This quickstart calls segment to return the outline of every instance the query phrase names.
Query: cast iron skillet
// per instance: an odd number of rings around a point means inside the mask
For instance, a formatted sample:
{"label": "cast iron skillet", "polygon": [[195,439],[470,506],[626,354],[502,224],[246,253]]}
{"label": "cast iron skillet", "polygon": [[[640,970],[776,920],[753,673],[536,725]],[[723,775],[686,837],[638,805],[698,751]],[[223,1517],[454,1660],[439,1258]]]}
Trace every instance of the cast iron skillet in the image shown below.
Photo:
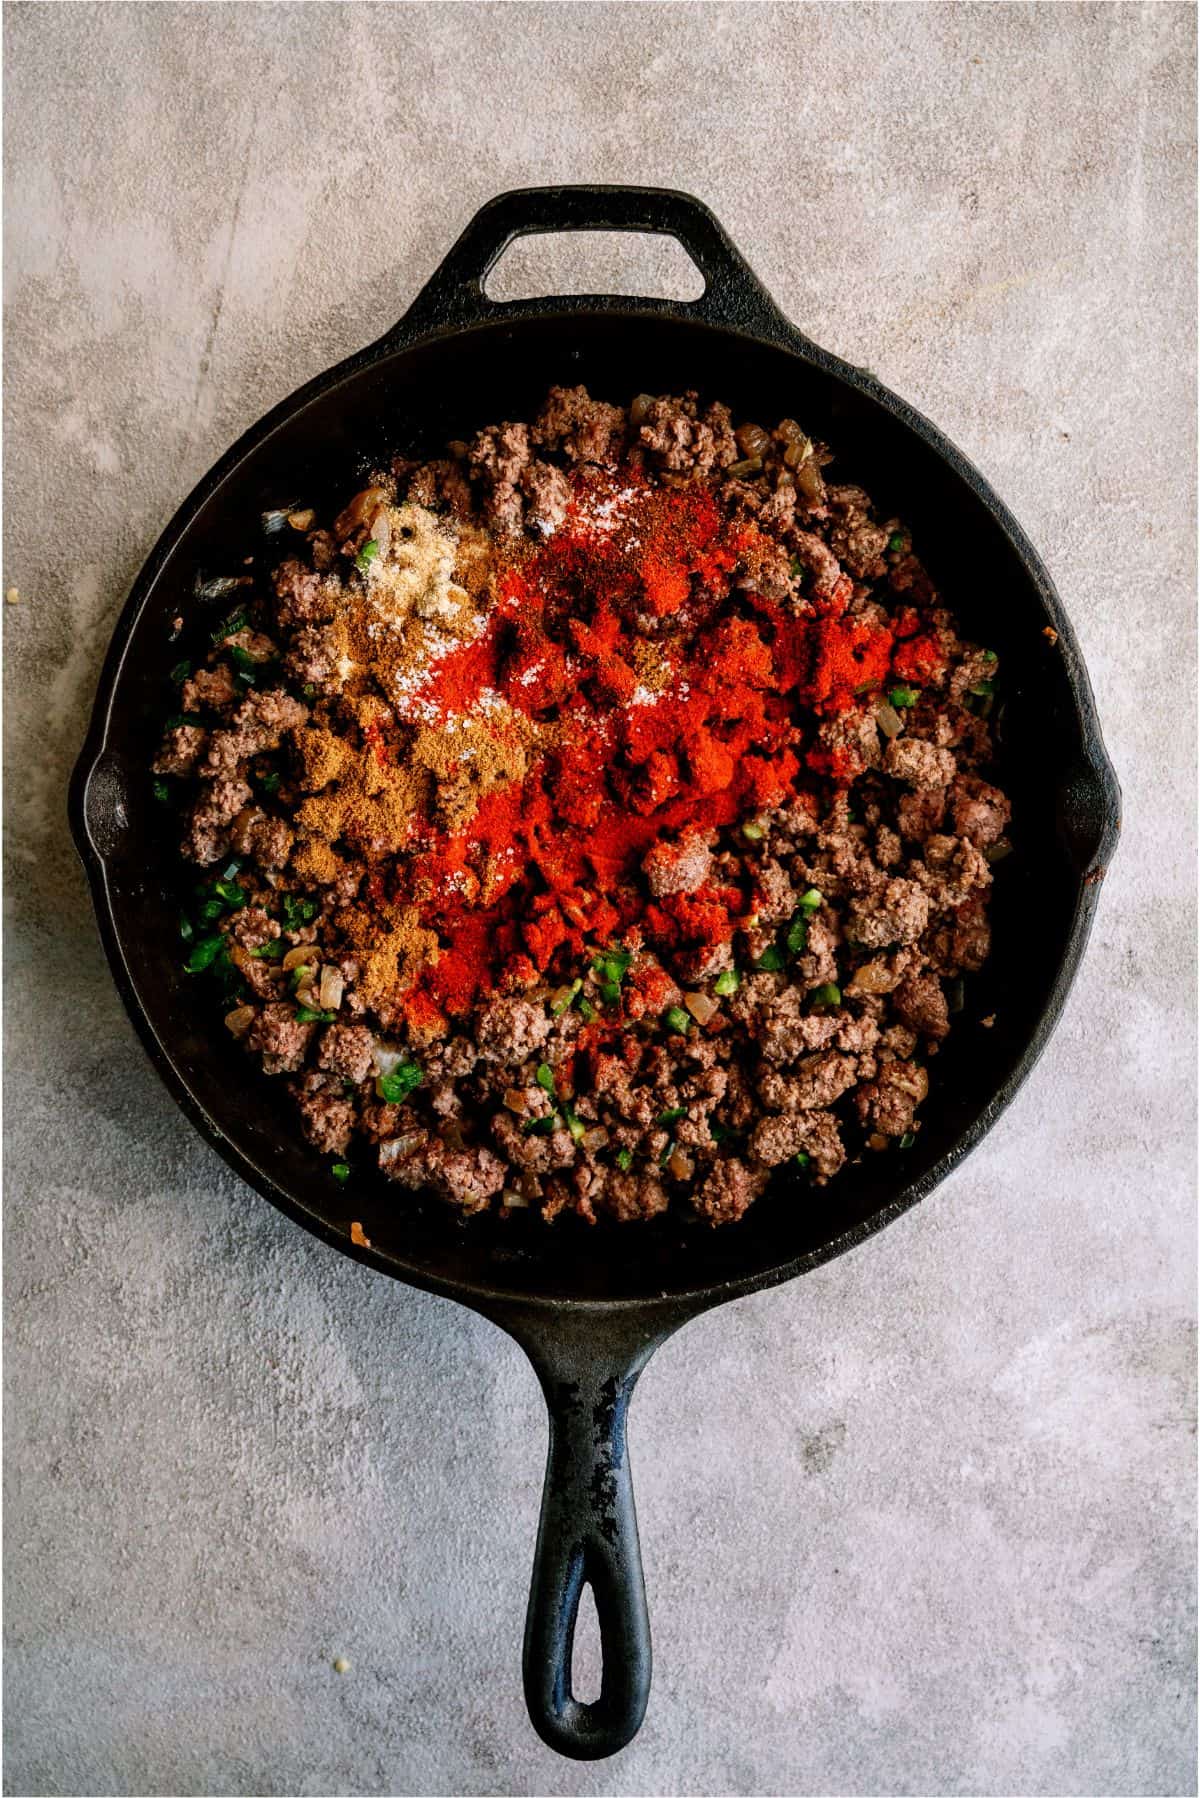
{"label": "cast iron skillet", "polygon": [[[107,955],[126,1007],[163,1080],[191,1120],[234,1170],[294,1220],[342,1251],[399,1280],[461,1301],[509,1331],[534,1362],[550,1411],[549,1454],[524,1643],[524,1689],[534,1726],[551,1747],[579,1759],[607,1756],[632,1739],[646,1710],[652,1660],[625,1431],[631,1393],[654,1348],[686,1320],[719,1303],[796,1276],[858,1244],[927,1194],[978,1144],[1037,1060],[1059,1015],[1089,934],[1100,882],[1117,840],[1119,793],[1073,633],[1047,572],[1015,521],[979,474],[935,428],[872,377],[819,349],[784,318],[707,208],[685,193],[624,187],[566,187],[504,193],[479,212],[402,320],[377,343],[309,383],[270,412],[227,453],[176,514],[138,577],[115,631],[69,798],[72,829],[87,871]],[[213,621],[194,592],[199,579],[238,568],[268,507],[299,502],[337,508],[378,449],[412,448],[425,455],[493,420],[529,417],[551,383],[585,383],[602,398],[695,388],[764,423],[789,413],[838,449],[840,478],[860,480],[885,509],[904,515],[966,630],[1001,653],[1003,674],[1002,779],[1014,802],[1016,853],[997,870],[992,960],[970,986],[967,1011],[941,1056],[915,1148],[867,1158],[819,1194],[781,1178],[739,1225],[716,1232],[670,1220],[616,1230],[485,1217],[465,1226],[445,1206],[409,1201],[369,1174],[345,1191],[301,1140],[285,1099],[234,1059],[224,1032],[180,969],[174,836],[151,796],[148,775],[179,643],[169,641],[171,619],[181,612],[199,639]],[[505,247],[521,233],[595,229],[663,233],[679,239],[707,281],[702,299],[688,303],[606,296],[492,303],[482,281]],[[571,1696],[571,1647],[581,1589],[592,1584],[604,1650],[601,1697],[586,1705]],[[351,1245],[350,1220],[360,1220],[372,1246]]]}

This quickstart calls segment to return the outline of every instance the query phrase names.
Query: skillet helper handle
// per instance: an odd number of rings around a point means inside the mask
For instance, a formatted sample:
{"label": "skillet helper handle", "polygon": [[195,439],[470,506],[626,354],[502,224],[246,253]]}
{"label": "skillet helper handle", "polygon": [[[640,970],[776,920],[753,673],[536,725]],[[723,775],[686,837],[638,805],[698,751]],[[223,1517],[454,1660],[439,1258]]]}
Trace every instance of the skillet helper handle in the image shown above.
{"label": "skillet helper handle", "polygon": [[[633,1361],[589,1365],[583,1356],[565,1367],[559,1357],[533,1356],[550,1412],[549,1448],[524,1641],[523,1668],[526,1703],[536,1732],[556,1752],[580,1760],[603,1758],[623,1748],[640,1728],[647,1706],[651,1676],[650,1631],[626,1438],[626,1419],[633,1388],[650,1349]],[[580,1703],[571,1692],[572,1645],[584,1585],[592,1588],[600,1632],[603,1665],[600,1697],[592,1703]]]}
{"label": "skillet helper handle", "polygon": [[[448,328],[458,328],[507,315],[621,306],[780,336],[795,336],[792,329],[709,208],[692,195],[676,190],[622,185],[580,185],[520,189],[502,193],[480,209],[380,348]],[[680,243],[706,280],[704,295],[694,301],[615,299],[611,295],[507,302],[489,300],[484,290],[485,279],[507,247],[521,235],[575,231],[618,231],[671,236]]]}

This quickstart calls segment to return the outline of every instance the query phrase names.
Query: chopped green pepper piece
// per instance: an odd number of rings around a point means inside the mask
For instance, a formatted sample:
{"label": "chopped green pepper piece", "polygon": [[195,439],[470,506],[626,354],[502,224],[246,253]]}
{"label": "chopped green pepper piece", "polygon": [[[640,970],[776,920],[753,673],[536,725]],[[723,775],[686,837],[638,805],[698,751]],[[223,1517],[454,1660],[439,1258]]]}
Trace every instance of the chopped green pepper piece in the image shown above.
{"label": "chopped green pepper piece", "polygon": [[920,696],[919,690],[907,685],[902,685],[892,689],[889,695],[889,701],[894,709],[908,709],[915,706]]}
{"label": "chopped green pepper piece", "polygon": [[906,546],[906,538],[902,532],[898,532],[893,534],[889,537],[887,546],[890,551],[897,552],[903,551]]}
{"label": "chopped green pepper piece", "polygon": [[805,951],[807,944],[808,927],[807,918],[803,911],[798,910],[790,923],[786,937],[786,945],[788,953],[793,956],[798,956]]}
{"label": "chopped green pepper piece", "polygon": [[224,907],[220,899],[214,898],[209,898],[201,906],[199,912],[200,920],[205,923],[213,922],[222,915]]}
{"label": "chopped green pepper piece", "polygon": [[277,771],[273,770],[261,776],[258,783],[262,792],[270,796],[276,794],[281,782],[281,774]]}
{"label": "chopped green pepper piece", "polygon": [[245,628],[247,623],[245,608],[240,608],[227,616],[225,620],[211,633],[211,640],[214,645],[219,645],[229,637],[236,634]]}
{"label": "chopped green pepper piece", "polygon": [[314,684],[310,683],[306,683],[302,688],[303,695],[306,699],[313,700],[316,696],[316,688]]}
{"label": "chopped green pepper piece", "polygon": [[663,1022],[668,1029],[679,1034],[686,1034],[690,1028],[692,1020],[689,1013],[681,1007],[674,1005],[667,1008],[663,1015]]}
{"label": "chopped green pepper piece", "polygon": [[294,966],[289,972],[289,984],[292,992],[297,992],[314,970],[311,964],[305,963]]}
{"label": "chopped green pepper piece", "polygon": [[711,1120],[709,1125],[711,1139],[718,1144],[733,1134],[729,1127],[717,1121]]}
{"label": "chopped green pepper piece", "polygon": [[194,973],[204,971],[211,967],[225,945],[224,935],[213,935],[201,939],[192,950],[184,965],[186,971]]}
{"label": "chopped green pepper piece", "polygon": [[742,825],[742,833],[748,840],[756,842],[762,840],[766,833],[763,825],[754,820],[749,820]]}
{"label": "chopped green pepper piece", "polygon": [[826,983],[816,989],[811,996],[814,1004],[825,1007],[835,1007],[841,1005],[842,997],[840,989],[835,983]]}
{"label": "chopped green pepper piece", "polygon": [[240,671],[252,677],[257,675],[259,664],[241,645],[231,644],[229,648],[229,654],[235,665]]}
{"label": "chopped green pepper piece", "polygon": [[376,1082],[376,1091],[379,1097],[387,1103],[399,1104],[422,1083],[424,1076],[420,1065],[415,1062],[408,1061],[400,1064],[390,1073],[379,1077]]}
{"label": "chopped green pepper piece", "polygon": [[380,554],[379,544],[373,539],[368,539],[362,546],[356,558],[356,566],[361,570],[365,571]]}
{"label": "chopped green pepper piece", "polygon": [[627,1171],[631,1168],[633,1159],[632,1152],[627,1149],[622,1149],[617,1152],[616,1159],[618,1165],[623,1171]]}
{"label": "chopped green pepper piece", "polygon": [[740,984],[741,977],[737,970],[731,967],[724,970],[718,975],[714,985],[714,993],[719,996],[728,996],[737,990]]}
{"label": "chopped green pepper piece", "polygon": [[578,1009],[585,1023],[589,1023],[595,1020],[597,1013],[595,1008],[588,999],[580,997]]}
{"label": "chopped green pepper piece", "polygon": [[192,941],[194,937],[194,927],[192,923],[185,915],[180,918],[180,936],[186,942]]}
{"label": "chopped green pepper piece", "polygon": [[656,1122],[658,1126],[667,1126],[686,1116],[688,1111],[685,1106],[677,1106],[666,1109],[657,1117]]}
{"label": "chopped green pepper piece", "polygon": [[809,888],[801,897],[798,903],[800,911],[807,914],[814,912],[820,908],[823,902],[823,896],[818,889]]}
{"label": "chopped green pepper piece", "polygon": [[252,957],[270,960],[281,960],[287,952],[287,946],[285,940],[281,937],[263,943],[250,951]]}
{"label": "chopped green pepper piece", "polygon": [[192,664],[190,660],[184,659],[179,662],[171,669],[169,677],[173,684],[180,685],[188,678],[192,670]]}
{"label": "chopped green pepper piece", "polygon": [[543,1062],[538,1067],[535,1073],[535,1082],[548,1093],[553,1094],[555,1082],[554,1073],[550,1066]]}
{"label": "chopped green pepper piece", "polygon": [[170,803],[170,792],[165,780],[157,779],[153,783],[152,791],[156,801],[163,804]]}
{"label": "chopped green pepper piece", "polygon": [[333,1177],[338,1180],[343,1182],[348,1179],[351,1171],[349,1164],[342,1162],[336,1162],[332,1166],[330,1171]]}
{"label": "chopped green pepper piece", "polygon": [[567,1128],[573,1140],[578,1142],[586,1132],[587,1126],[583,1121],[576,1116],[570,1104],[564,1103],[563,1108],[563,1114]]}
{"label": "chopped green pepper piece", "polygon": [[916,1140],[916,1136],[914,1132],[907,1132],[900,1138],[898,1147],[902,1150],[907,1150],[914,1146]]}
{"label": "chopped green pepper piece", "polygon": [[793,556],[790,560],[789,565],[789,572],[792,578],[802,578],[805,572],[805,567],[798,557]]}
{"label": "chopped green pepper piece", "polygon": [[331,1010],[322,1010],[300,1005],[296,1012],[296,1020],[302,1023],[318,1022],[328,1023],[333,1021],[336,1014]]}
{"label": "chopped green pepper piece", "polygon": [[982,651],[982,660],[986,663],[990,664],[995,663],[998,659],[997,653],[989,648]]}
{"label": "chopped green pepper piece", "polygon": [[231,909],[239,909],[246,904],[246,894],[243,888],[230,879],[219,879],[213,883],[213,893]]}
{"label": "chopped green pepper piece", "polygon": [[604,982],[599,986],[600,997],[606,1004],[618,1004],[621,999],[621,990],[619,984],[615,982]]}
{"label": "chopped green pepper piece", "polygon": [[561,1126],[561,1120],[557,1112],[541,1117],[529,1120],[524,1126],[524,1133],[531,1135],[548,1135],[552,1133]]}
{"label": "chopped green pepper piece", "polygon": [[560,1016],[569,1008],[581,990],[583,985],[582,978],[575,978],[565,996],[556,1001],[550,1006],[551,1014],[555,1016]]}
{"label": "chopped green pepper piece", "polygon": [[295,930],[301,925],[312,921],[316,915],[318,907],[315,901],[307,899],[300,899],[290,893],[284,895],[282,904],[287,929]]}
{"label": "chopped green pepper piece", "polygon": [[991,680],[985,679],[970,686],[967,690],[972,696],[980,698],[991,698],[994,694],[994,685]]}
{"label": "chopped green pepper piece", "polygon": [[794,1158],[797,1165],[803,1168],[808,1166],[810,1162],[810,1156],[805,1151],[798,1151]]}
{"label": "chopped green pepper piece", "polygon": [[768,972],[782,970],[785,960],[783,951],[775,944],[771,944],[753,964],[758,971]]}

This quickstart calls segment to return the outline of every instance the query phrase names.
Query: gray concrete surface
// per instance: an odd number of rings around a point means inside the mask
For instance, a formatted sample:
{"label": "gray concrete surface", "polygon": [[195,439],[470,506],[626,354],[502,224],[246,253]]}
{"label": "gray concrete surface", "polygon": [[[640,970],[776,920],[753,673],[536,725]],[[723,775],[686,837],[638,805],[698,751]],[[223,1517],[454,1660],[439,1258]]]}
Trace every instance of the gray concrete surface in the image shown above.
{"label": "gray concrete surface", "polygon": [[[1182,1793],[1192,1791],[1193,955],[1193,33],[1187,6],[7,7],[7,406],[7,609],[7,1791],[25,1793]],[[541,1748],[523,1718],[517,1662],[545,1430],[531,1373],[489,1325],[344,1262],[283,1223],[196,1140],[148,1069],[111,988],[63,823],[63,793],[110,627],[133,573],[175,504],[237,432],[302,380],[387,327],[479,203],[507,185],[587,177],[684,185],[714,205],[786,309],[823,344],[865,363],[943,425],[993,479],[1049,559],[1088,655],[1128,808],[1086,970],[1045,1063],[980,1153],[925,1206],[843,1263],[700,1321],[664,1348],[640,1389],[631,1428],[658,1662],[651,1710],[640,1740],[615,1762],[573,1767]],[[616,281],[670,272],[663,253],[628,243],[601,256]]]}

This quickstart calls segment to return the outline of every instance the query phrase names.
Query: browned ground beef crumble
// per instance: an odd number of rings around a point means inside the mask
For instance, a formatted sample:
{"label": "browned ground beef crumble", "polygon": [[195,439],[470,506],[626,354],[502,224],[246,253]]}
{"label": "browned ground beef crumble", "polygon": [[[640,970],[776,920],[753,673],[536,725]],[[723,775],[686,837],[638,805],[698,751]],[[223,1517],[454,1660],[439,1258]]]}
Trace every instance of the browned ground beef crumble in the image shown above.
{"label": "browned ground beef crumble", "polygon": [[[185,815],[182,855],[204,874],[196,913],[185,926],[189,966],[221,975],[233,1037],[292,1093],[306,1136],[323,1156],[369,1155],[401,1189],[432,1191],[467,1214],[494,1206],[635,1221],[682,1202],[714,1225],[740,1219],[778,1165],[799,1157],[821,1184],[853,1157],[910,1143],[935,1056],[961,1003],[961,980],[988,956],[990,864],[1007,853],[1008,800],[990,781],[992,653],[961,641],[898,519],[877,519],[862,489],[826,482],[828,455],[788,422],[773,432],[734,424],[723,406],[642,395],[628,410],[555,388],[533,425],[506,423],[424,465],[398,461],[332,521],[299,510],[279,524],[290,548],[266,591],[249,576],[202,665],[177,670],[181,712],[168,726],[153,770]],[[567,515],[574,480],[590,466],[711,491],[723,516],[758,527],[735,583],[802,613],[845,587],[848,617],[877,622],[912,607],[941,652],[938,666],[891,705],[885,688],[811,724],[812,740],[837,760],[838,781],[815,774],[789,803],[649,846],[640,864],[646,903],[697,893],[712,881],[754,897],[754,918],[726,944],[656,953],[625,935],[623,1051],[576,1052],[615,969],[569,961],[505,976],[448,1027],[412,1016],[381,977],[365,897],[397,852],[351,812],[339,838],[318,808],[367,769],[381,740],[399,765],[426,741],[383,691],[355,686],[335,620],[377,578],[364,560],[391,519],[434,517],[463,546],[552,536]],[[487,590],[463,571],[466,549],[417,602],[429,623],[487,605]],[[428,753],[425,791],[438,818],[466,816],[481,797]],[[410,928],[387,966],[408,978],[436,946]],[[673,629],[671,619],[645,618],[647,642]],[[686,1012],[682,1029],[663,1029],[667,1010]]]}

